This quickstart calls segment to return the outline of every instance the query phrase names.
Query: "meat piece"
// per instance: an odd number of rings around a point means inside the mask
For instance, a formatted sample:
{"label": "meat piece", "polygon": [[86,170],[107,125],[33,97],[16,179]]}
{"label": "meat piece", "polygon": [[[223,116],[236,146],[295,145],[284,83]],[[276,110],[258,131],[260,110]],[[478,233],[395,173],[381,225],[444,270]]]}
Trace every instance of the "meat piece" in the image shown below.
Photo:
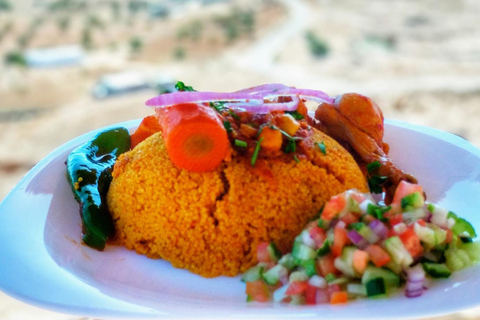
{"label": "meat piece", "polygon": [[335,139],[355,153],[356,158],[360,165],[364,166],[375,161],[380,162],[381,166],[373,172],[375,175],[387,177],[383,184],[386,195],[385,202],[389,203],[393,197],[396,187],[400,181],[405,180],[409,182],[416,183],[416,179],[410,175],[397,168],[388,156],[388,145],[383,142],[384,124],[384,119],[382,111],[371,99],[356,93],[347,93],[335,99],[334,104],[323,103],[318,107],[315,113],[315,119],[318,120],[316,127]]}

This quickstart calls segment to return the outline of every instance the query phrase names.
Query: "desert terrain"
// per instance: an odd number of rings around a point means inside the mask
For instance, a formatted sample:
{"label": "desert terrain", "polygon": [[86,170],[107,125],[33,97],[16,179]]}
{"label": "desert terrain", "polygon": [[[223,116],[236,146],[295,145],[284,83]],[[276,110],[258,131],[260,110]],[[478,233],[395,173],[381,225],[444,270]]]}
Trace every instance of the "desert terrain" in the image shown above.
{"label": "desert terrain", "polygon": [[[461,136],[480,148],[480,2],[473,0],[444,1],[422,0],[363,1],[349,0],[300,0],[162,1],[35,1],[9,1],[10,8],[0,10],[0,54],[3,60],[0,66],[0,200],[4,198],[26,172],[57,147],[77,136],[104,126],[149,115],[153,111],[144,106],[144,101],[158,93],[157,86],[98,99],[93,94],[93,89],[103,75],[136,72],[163,85],[180,79],[200,91],[232,91],[262,83],[282,83],[301,88],[319,89],[333,96],[348,92],[358,92],[373,98],[383,110],[385,117],[440,129]],[[84,319],[31,307],[0,293],[0,319]],[[77,62],[66,65],[32,66],[23,60],[33,50],[66,46],[77,45],[82,53]],[[480,310],[469,311],[434,319],[480,319]]]}

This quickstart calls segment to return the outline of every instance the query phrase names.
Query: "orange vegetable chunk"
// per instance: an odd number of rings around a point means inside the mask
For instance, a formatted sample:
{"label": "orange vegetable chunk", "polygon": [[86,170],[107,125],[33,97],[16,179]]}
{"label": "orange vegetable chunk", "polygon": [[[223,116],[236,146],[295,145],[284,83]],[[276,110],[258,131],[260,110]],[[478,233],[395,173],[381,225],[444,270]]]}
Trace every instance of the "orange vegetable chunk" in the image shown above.
{"label": "orange vegetable chunk", "polygon": [[171,160],[177,167],[194,172],[204,172],[211,171],[218,167],[223,160],[227,157],[230,145],[225,127],[218,114],[210,107],[190,103],[175,105],[157,110],[167,150]]}
{"label": "orange vegetable chunk", "polygon": [[152,135],[160,131],[161,129],[158,119],[155,115],[151,115],[144,118],[141,122],[139,126],[136,130],[131,136],[131,150],[140,143]]}

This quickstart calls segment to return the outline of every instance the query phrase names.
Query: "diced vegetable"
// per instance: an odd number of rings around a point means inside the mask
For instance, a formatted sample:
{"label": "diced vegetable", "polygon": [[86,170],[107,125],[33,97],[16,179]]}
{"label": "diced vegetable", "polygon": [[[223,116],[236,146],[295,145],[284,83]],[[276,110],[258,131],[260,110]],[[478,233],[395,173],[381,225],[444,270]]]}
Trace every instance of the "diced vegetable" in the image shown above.
{"label": "diced vegetable", "polygon": [[[304,304],[343,303],[351,299],[362,297],[384,297],[393,293],[396,289],[405,283],[405,295],[410,298],[421,296],[425,292],[425,278],[445,278],[450,276],[452,272],[462,269],[480,261],[480,242],[473,242],[472,238],[476,235],[472,225],[456,215],[430,203],[424,204],[422,187],[404,182],[396,194],[398,202],[387,207],[374,204],[370,196],[351,190],[332,198],[327,204],[318,220],[310,222],[296,238],[291,252],[280,258],[268,252],[266,243],[258,247],[263,262],[252,268],[244,274],[244,281],[263,281],[268,287],[270,299],[295,304]],[[251,300],[262,299],[265,294],[252,295]]]}
{"label": "diced vegetable", "polygon": [[443,263],[437,263],[424,262],[422,265],[426,273],[430,276],[434,278],[448,278],[451,274],[451,272],[449,268]]}

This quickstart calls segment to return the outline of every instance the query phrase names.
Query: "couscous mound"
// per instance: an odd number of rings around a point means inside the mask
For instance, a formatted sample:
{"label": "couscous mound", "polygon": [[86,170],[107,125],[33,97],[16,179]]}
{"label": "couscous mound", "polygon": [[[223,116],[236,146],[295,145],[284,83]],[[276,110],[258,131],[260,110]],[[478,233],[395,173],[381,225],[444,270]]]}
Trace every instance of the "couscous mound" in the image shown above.
{"label": "couscous mound", "polygon": [[249,158],[234,154],[231,160],[224,162],[213,172],[195,173],[175,167],[170,160],[161,133],[156,133],[129,152],[122,154],[116,162],[107,198],[109,209],[113,217],[116,229],[115,242],[151,258],[160,258],[170,261],[173,266],[186,269],[205,277],[234,276],[257,263],[256,250],[258,242],[273,241],[282,252],[290,251],[294,239],[309,221],[317,217],[320,210],[330,197],[349,189],[355,188],[363,192],[368,191],[367,183],[360,169],[350,154],[334,140],[320,131],[313,129],[312,140],[325,144],[325,151],[312,146],[307,157],[300,158],[298,162],[291,158],[261,159],[252,168]]}

